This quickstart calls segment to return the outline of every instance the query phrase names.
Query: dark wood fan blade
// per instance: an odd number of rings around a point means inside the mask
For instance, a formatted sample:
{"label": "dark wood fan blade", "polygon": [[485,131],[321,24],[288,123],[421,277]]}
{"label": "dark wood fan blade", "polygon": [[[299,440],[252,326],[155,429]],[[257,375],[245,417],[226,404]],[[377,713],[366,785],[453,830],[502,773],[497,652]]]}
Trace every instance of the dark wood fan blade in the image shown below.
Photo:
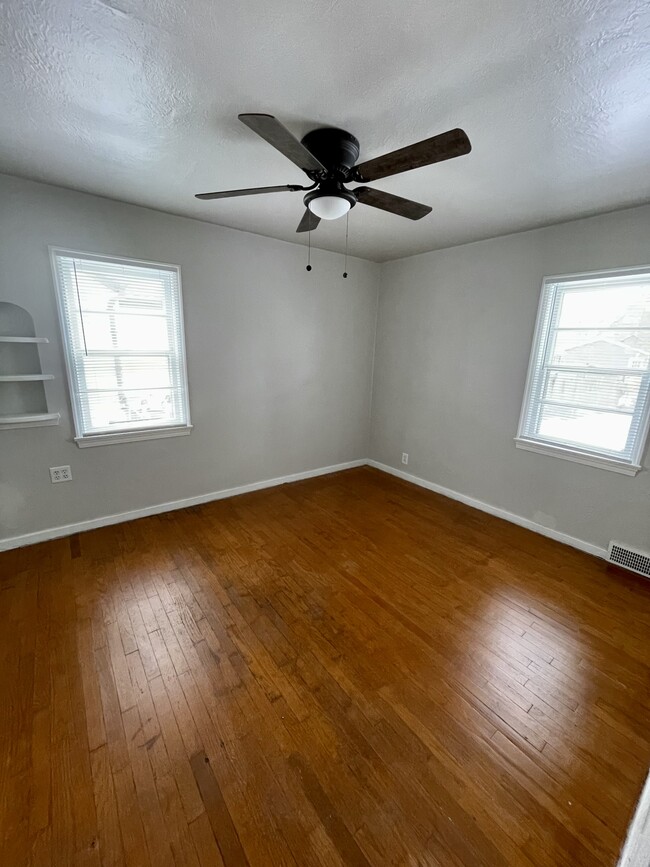
{"label": "dark wood fan blade", "polygon": [[367,187],[359,187],[352,191],[360,203],[374,207],[414,220],[419,220],[432,211],[431,207],[388,193]]}
{"label": "dark wood fan blade", "polygon": [[297,233],[312,231],[317,227],[321,219],[311,212],[309,208],[306,208],[302,218],[296,230]]}
{"label": "dark wood fan blade", "polygon": [[412,145],[397,150],[361,164],[356,167],[359,181],[371,181],[467,154],[471,151],[471,144],[465,132],[460,129],[454,129]]}
{"label": "dark wood fan blade", "polygon": [[302,190],[303,187],[296,185],[285,185],[281,186],[276,186],[253,188],[204,193],[195,195],[196,198],[203,200],[219,199],[260,194],[277,192],[281,192]]}
{"label": "dark wood fan blade", "polygon": [[284,125],[273,116],[265,114],[241,114],[237,116],[241,121],[304,171],[326,171],[325,167],[320,162]]}

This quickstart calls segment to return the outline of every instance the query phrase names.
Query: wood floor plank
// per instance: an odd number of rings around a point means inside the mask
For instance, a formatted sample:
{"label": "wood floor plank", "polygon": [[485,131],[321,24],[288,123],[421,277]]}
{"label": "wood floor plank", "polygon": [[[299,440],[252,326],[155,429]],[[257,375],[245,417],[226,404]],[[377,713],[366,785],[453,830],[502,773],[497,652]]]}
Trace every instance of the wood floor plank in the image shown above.
{"label": "wood floor plank", "polygon": [[162,677],[159,677],[150,682],[150,689],[161,731],[182,802],[187,822],[191,823],[204,812],[204,807],[193,775],[187,761],[188,757]]}
{"label": "wood floor plank", "polygon": [[91,751],[106,743],[106,737],[100,691],[95,670],[93,648],[92,625],[90,620],[85,620],[78,623],[77,636],[78,656],[82,678],[89,750]]}
{"label": "wood floor plank", "polygon": [[368,867],[369,863],[356,841],[340,818],[329,798],[322,788],[314,772],[299,754],[293,753],[289,759],[289,763],[300,778],[306,794],[319,817],[327,834],[333,842],[340,854],[344,864],[354,867]]}
{"label": "wood floor plank", "polygon": [[0,555],[0,755],[0,861],[13,865],[157,865],[283,867],[404,864],[415,867],[614,867],[650,761],[650,584],[577,551],[370,469],[362,468],[118,525]]}
{"label": "wood floor plank", "polygon": [[124,856],[118,816],[118,810],[115,791],[108,752],[108,747],[104,744],[95,749],[90,756],[91,762],[94,798],[98,824],[99,852],[103,867],[117,867],[124,863]]}
{"label": "wood floor plank", "polygon": [[234,867],[246,867],[249,863],[218,784],[210,766],[209,759],[202,751],[192,756],[191,767],[205,807],[206,813],[225,864]]}
{"label": "wood floor plank", "polygon": [[189,826],[201,867],[226,867],[222,857],[209,821],[208,815],[205,811],[191,822]]}
{"label": "wood floor plank", "polygon": [[131,767],[146,840],[150,859],[153,864],[173,867],[174,861],[168,838],[168,831],[159,800],[158,793],[148,754],[151,745],[137,706],[136,705],[123,713],[125,736],[128,746]]}

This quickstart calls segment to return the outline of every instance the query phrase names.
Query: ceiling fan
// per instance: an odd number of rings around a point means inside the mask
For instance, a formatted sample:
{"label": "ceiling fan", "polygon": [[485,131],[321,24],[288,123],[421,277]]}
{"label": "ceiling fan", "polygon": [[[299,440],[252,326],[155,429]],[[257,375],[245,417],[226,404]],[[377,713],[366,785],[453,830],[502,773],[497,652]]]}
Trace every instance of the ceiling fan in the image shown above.
{"label": "ceiling fan", "polygon": [[312,130],[299,140],[273,115],[254,113],[245,113],[238,116],[243,123],[302,169],[312,182],[311,186],[288,185],[250,188],[197,194],[196,198],[206,200],[288,191],[305,191],[304,202],[306,209],[296,231],[303,232],[315,229],[321,219],[334,220],[344,215],[358,202],[414,220],[418,220],[430,213],[431,207],[366,186],[360,186],[352,190],[346,189],[345,184],[371,181],[467,154],[472,147],[464,130],[454,129],[357,165],[360,148],[358,140],[347,131],[335,128],[320,128]]}

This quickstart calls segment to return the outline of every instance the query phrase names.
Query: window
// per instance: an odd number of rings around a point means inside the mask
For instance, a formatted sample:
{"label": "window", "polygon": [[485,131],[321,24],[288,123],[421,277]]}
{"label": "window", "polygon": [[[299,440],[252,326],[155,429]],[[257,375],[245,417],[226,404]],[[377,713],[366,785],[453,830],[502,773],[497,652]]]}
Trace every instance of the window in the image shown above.
{"label": "window", "polygon": [[613,272],[545,278],[542,293],[517,441],[518,447],[550,454],[632,475],[638,472],[648,429],[650,378],[650,267]]}
{"label": "window", "polygon": [[51,253],[66,355],[66,362],[78,445],[83,446],[190,433],[179,269],[174,266],[92,255],[54,249]]}

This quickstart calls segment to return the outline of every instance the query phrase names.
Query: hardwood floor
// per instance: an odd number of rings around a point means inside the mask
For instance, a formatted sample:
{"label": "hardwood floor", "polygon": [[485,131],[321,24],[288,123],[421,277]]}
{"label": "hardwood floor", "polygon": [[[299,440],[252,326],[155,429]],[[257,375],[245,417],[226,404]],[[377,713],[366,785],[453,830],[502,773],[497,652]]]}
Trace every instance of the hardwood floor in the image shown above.
{"label": "hardwood floor", "polygon": [[0,756],[0,861],[5,865],[294,865],[439,865],[443,867],[593,867],[615,864],[649,764],[650,584],[579,552],[371,469],[363,468],[96,531],[0,555]]}

